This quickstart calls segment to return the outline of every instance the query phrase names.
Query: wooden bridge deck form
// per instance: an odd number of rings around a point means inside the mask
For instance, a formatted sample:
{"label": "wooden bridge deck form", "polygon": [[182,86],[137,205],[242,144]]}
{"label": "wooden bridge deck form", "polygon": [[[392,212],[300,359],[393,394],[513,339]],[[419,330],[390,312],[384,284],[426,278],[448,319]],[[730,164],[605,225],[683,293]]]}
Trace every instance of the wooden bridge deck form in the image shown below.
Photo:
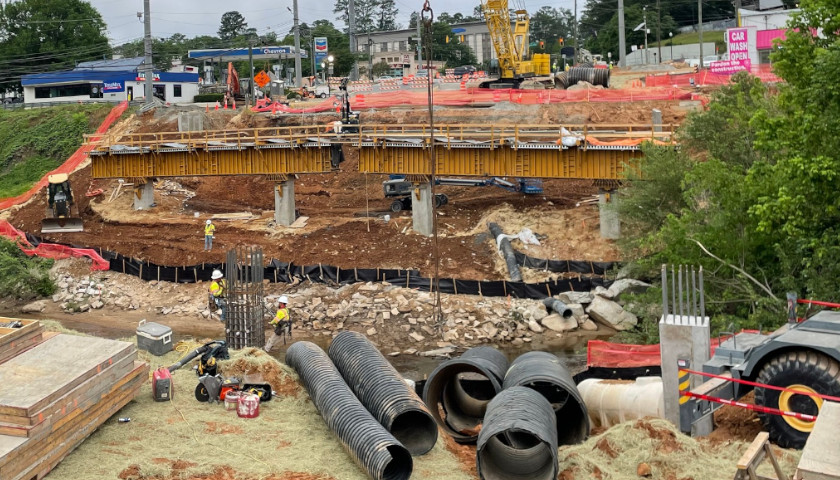
{"label": "wooden bridge deck form", "polygon": [[481,176],[594,179],[615,180],[622,178],[622,171],[643,155],[638,145],[606,145],[600,143],[621,140],[655,139],[670,142],[673,136],[672,126],[661,126],[656,132],[652,125],[600,125],[596,128],[585,125],[564,125],[566,129],[589,138],[597,138],[600,142],[583,141],[579,146],[568,147],[557,144],[561,125],[473,125],[441,126],[431,135],[427,125],[364,125],[359,133],[341,134],[326,132],[322,126],[278,127],[246,130],[133,134],[103,138],[90,153],[93,178],[139,178],[219,175],[256,175],[279,176],[312,173],[327,173],[334,169],[331,159],[334,147],[347,145],[360,149],[359,168],[361,172],[384,174],[431,175],[430,148],[435,148],[436,174],[442,176]]}

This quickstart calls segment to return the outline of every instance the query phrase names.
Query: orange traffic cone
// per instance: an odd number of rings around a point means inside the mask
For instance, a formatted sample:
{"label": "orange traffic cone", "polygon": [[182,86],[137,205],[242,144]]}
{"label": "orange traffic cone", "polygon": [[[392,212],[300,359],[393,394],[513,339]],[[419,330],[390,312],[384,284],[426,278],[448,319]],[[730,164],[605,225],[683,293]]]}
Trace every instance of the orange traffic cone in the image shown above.
{"label": "orange traffic cone", "polygon": [[219,110],[219,105],[220,107],[218,100],[215,105],[215,110]]}
{"label": "orange traffic cone", "polygon": [[228,109],[227,101],[225,101],[223,108],[224,109]]}
{"label": "orange traffic cone", "polygon": [[232,109],[234,109],[235,111],[236,107],[235,99],[233,100]]}
{"label": "orange traffic cone", "polygon": [[206,106],[206,113],[209,113],[209,104],[204,105]]}

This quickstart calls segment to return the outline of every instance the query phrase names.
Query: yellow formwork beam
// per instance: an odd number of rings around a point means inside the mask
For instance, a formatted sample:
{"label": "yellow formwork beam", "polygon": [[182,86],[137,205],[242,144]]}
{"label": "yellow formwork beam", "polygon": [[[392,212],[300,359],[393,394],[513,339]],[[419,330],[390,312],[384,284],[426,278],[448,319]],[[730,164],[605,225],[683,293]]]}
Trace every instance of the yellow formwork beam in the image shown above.
{"label": "yellow formwork beam", "polygon": [[331,152],[329,146],[308,146],[296,148],[246,148],[234,150],[207,150],[91,155],[93,178],[169,177],[219,175],[262,175],[285,174],[323,173],[332,171],[331,161]]}
{"label": "yellow formwork beam", "polygon": [[[447,148],[439,145],[435,150],[436,174],[443,176],[503,176],[551,178],[621,179],[627,165],[634,166],[643,155],[640,150],[604,150],[572,148],[568,149],[515,149],[505,146],[492,149],[484,148]],[[431,174],[429,149],[425,148],[396,146],[376,147],[365,146],[360,149],[359,170],[370,173],[427,175]]]}

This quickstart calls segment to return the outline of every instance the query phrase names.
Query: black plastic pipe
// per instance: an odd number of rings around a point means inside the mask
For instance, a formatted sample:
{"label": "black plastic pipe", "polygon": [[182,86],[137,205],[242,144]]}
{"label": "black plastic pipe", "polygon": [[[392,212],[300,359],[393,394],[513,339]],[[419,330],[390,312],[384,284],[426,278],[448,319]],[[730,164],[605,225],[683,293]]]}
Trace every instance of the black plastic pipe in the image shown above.
{"label": "black plastic pipe", "polygon": [[553,421],[554,413],[552,406],[540,393],[526,387],[514,386],[501,392],[489,403],[477,444],[477,470],[481,480],[554,480],[558,477],[557,440],[556,426]]}
{"label": "black plastic pipe", "polygon": [[504,233],[498,224],[490,222],[488,225],[490,231],[493,236],[494,242],[497,242],[506,262],[510,276],[511,281],[516,282],[522,282],[522,277],[518,264],[516,262],[515,254],[509,239],[503,239],[499,243],[497,239]]}
{"label": "black plastic pipe", "polygon": [[598,85],[609,88],[610,72],[609,68],[592,68],[574,67],[569,69],[568,74],[567,86],[571,86],[583,81],[587,82],[593,85]]}
{"label": "black plastic pipe", "polygon": [[287,351],[285,359],[287,364],[296,370],[302,383],[307,390],[315,406],[329,427],[338,437],[348,451],[362,468],[375,480],[408,480],[412,474],[413,462],[410,452],[385,429],[364,407],[350,389],[325,352],[311,342],[300,341],[291,345]]}
{"label": "black plastic pipe", "polygon": [[533,389],[541,394],[549,401],[555,413],[555,420],[557,436],[556,440],[558,445],[570,445],[583,442],[589,436],[589,423],[587,409],[573,379],[564,365],[555,355],[546,352],[532,351],[521,355],[512,362],[504,378],[503,387],[507,389],[516,386],[523,386]]}
{"label": "black plastic pipe", "polygon": [[549,297],[542,300],[549,311],[553,311],[560,315],[564,318],[570,318],[573,314],[572,310],[564,303],[554,298]]}
{"label": "black plastic pipe", "polygon": [[502,390],[503,379],[508,366],[508,361],[504,354],[492,347],[476,347],[467,351],[460,357],[445,361],[435,369],[427,379],[423,392],[423,399],[438,425],[459,443],[474,443],[477,438],[477,428],[482,422],[489,401]]}
{"label": "black plastic pipe", "polygon": [[343,331],[334,338],[328,350],[329,356],[344,379],[361,402],[380,424],[408,449],[412,455],[423,455],[432,449],[437,441],[438,429],[436,422],[422,401],[378,350],[364,335],[350,331]]}

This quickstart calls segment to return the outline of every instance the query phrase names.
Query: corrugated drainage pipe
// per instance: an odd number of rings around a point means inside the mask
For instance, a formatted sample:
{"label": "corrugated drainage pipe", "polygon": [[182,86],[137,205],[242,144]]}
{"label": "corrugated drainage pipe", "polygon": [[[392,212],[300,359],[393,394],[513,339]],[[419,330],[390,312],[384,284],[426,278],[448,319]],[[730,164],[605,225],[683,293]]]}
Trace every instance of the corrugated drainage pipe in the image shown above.
{"label": "corrugated drainage pipe", "polygon": [[633,381],[605,380],[592,378],[584,380],[577,386],[584,401],[587,406],[589,416],[593,426],[609,427],[628,420],[643,418],[649,416],[660,418],[664,418],[664,397],[663,386],[661,377],[640,377]]}
{"label": "corrugated drainage pipe", "polygon": [[477,444],[477,469],[481,480],[554,480],[558,477],[557,440],[556,426],[553,421],[554,413],[552,406],[541,394],[529,388],[516,386],[504,390],[489,403]]}
{"label": "corrugated drainage pipe", "polygon": [[445,361],[434,370],[426,381],[423,392],[423,399],[439,426],[459,443],[474,443],[477,438],[477,427],[482,423],[488,402],[502,390],[502,383],[509,364],[505,355],[492,347],[477,347],[466,351],[461,357]]}
{"label": "corrugated drainage pipe", "polygon": [[556,422],[557,444],[562,445],[570,445],[583,442],[589,435],[589,422],[587,409],[573,379],[564,365],[555,355],[545,352],[532,351],[524,354],[515,359],[508,370],[502,386],[506,389],[516,386],[523,386],[528,387],[542,394],[552,406],[555,413]]}
{"label": "corrugated drainage pipe", "polygon": [[610,70],[608,69],[585,68],[581,67],[573,67],[568,72],[568,80],[567,85],[571,86],[583,81],[587,82],[593,85],[598,85],[609,88]]}
{"label": "corrugated drainage pipe", "polygon": [[433,448],[437,440],[438,429],[435,420],[422,401],[378,350],[364,335],[349,331],[343,331],[334,338],[328,350],[329,356],[351,389],[366,408],[384,427],[414,455],[423,455]]}
{"label": "corrugated drainage pipe", "polygon": [[413,462],[410,452],[388,432],[379,423],[364,407],[349,388],[325,352],[311,342],[300,341],[291,345],[287,351],[285,359],[287,364],[296,370],[316,407],[329,427],[338,437],[352,456],[368,473],[374,480],[408,480],[412,472]]}
{"label": "corrugated drainage pipe", "polygon": [[516,262],[515,254],[509,239],[505,238],[498,242],[499,237],[504,233],[498,224],[490,222],[488,225],[490,231],[493,236],[494,242],[497,242],[506,262],[510,275],[511,281],[518,282],[522,281],[521,273],[518,265]]}
{"label": "corrugated drainage pipe", "polygon": [[552,310],[564,318],[570,318],[573,314],[572,310],[568,308],[566,304],[556,299],[550,297],[543,299],[544,305],[550,310]]}

